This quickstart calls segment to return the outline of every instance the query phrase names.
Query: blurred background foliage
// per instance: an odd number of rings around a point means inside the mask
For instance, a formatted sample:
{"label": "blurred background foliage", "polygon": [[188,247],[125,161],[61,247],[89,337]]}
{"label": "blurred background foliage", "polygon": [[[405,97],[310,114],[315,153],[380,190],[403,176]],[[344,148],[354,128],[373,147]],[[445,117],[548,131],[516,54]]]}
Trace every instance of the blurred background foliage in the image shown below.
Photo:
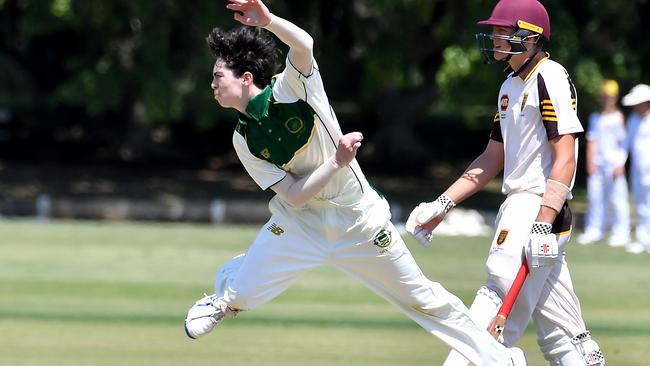
{"label": "blurred background foliage", "polygon": [[[222,0],[0,0],[0,157],[7,159],[66,161],[172,163],[200,166],[210,159],[230,152],[234,113],[216,106],[209,87],[212,62],[203,39],[214,25],[226,28],[238,26]],[[346,132],[357,128],[370,137],[362,152],[370,167],[398,161],[404,170],[417,165],[404,162],[425,159],[452,160],[479,152],[485,144],[491,124],[498,88],[505,76],[500,65],[483,65],[475,43],[476,21],[487,18],[496,1],[420,0],[332,0],[294,1],[267,0],[270,10],[306,29],[316,39],[315,52],[332,103]],[[570,72],[579,92],[579,113],[584,123],[596,106],[598,87],[603,77],[619,80],[623,93],[637,83],[650,81],[650,43],[645,38],[643,18],[650,14],[650,0],[593,0],[543,1],[551,16],[552,39],[546,50]]]}

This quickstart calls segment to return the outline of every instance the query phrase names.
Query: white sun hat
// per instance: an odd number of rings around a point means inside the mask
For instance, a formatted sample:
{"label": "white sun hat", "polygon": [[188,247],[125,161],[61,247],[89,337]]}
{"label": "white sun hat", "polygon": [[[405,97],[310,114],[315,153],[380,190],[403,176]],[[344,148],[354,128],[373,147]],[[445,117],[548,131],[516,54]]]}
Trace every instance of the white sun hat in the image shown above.
{"label": "white sun hat", "polygon": [[632,88],[628,94],[623,97],[621,102],[623,106],[634,106],[646,102],[650,102],[650,86],[645,84],[638,84]]}

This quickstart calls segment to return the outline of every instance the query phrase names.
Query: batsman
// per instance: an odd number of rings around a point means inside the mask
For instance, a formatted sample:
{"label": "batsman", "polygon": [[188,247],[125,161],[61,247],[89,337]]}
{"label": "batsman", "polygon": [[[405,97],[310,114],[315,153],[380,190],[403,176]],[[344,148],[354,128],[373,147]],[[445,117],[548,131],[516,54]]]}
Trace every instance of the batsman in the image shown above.
{"label": "batsman", "polygon": [[[542,49],[551,36],[549,16],[543,5],[535,0],[500,0],[488,20],[479,21],[479,25],[491,27],[491,34],[476,34],[486,63],[506,62],[508,74],[500,89],[496,102],[497,108],[489,141],[485,149],[450,187],[433,202],[422,203],[413,210],[407,222],[407,230],[426,246],[430,243],[432,231],[448,212],[461,202],[481,189],[503,170],[502,193],[507,197],[499,209],[496,221],[496,231],[492,241],[486,265],[488,275],[486,283],[478,291],[470,309],[471,318],[481,327],[488,327],[507,294],[523,261],[528,263],[530,271],[505,324],[501,339],[506,346],[513,346],[522,335],[531,317],[536,327],[538,343],[545,358],[552,365],[570,366],[605,365],[605,359],[596,342],[592,340],[583,320],[579,301],[574,291],[565,252],[570,237],[572,216],[568,203],[575,176],[578,146],[577,136],[583,129],[576,113],[577,99],[576,90],[565,68],[551,59]],[[444,365],[467,365],[468,361],[452,350]]]}

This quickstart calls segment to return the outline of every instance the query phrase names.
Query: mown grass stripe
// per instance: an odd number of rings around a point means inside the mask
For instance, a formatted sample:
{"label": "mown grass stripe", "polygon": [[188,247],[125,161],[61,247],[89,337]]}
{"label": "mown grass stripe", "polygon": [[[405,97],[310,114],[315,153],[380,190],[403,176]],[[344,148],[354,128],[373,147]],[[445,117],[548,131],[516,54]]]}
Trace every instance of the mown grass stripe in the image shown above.
{"label": "mown grass stripe", "polygon": [[[360,316],[355,319],[354,314],[344,319],[340,319],[333,317],[316,317],[268,316],[252,314],[241,314],[235,319],[228,319],[224,326],[228,327],[233,326],[262,325],[290,327],[335,328],[383,329],[392,330],[415,329],[420,327],[408,318],[377,319]],[[124,314],[99,314],[95,313],[83,314],[59,313],[15,312],[4,312],[0,313],[0,320],[17,320],[41,322],[76,322],[90,324],[94,323],[129,324],[161,324],[165,325],[176,324],[183,325],[183,313],[178,316],[164,315]],[[640,336],[650,336],[650,326],[636,325],[619,325],[591,322],[588,327],[593,334],[597,334],[633,337]],[[534,328],[530,327],[526,330],[534,333]],[[263,308],[255,311],[263,312]]]}

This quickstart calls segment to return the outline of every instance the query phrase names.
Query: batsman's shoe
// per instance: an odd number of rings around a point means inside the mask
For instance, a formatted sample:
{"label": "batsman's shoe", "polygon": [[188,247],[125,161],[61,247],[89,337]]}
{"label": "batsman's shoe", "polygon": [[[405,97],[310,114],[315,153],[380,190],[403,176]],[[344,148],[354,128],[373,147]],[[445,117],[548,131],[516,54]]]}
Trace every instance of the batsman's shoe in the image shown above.
{"label": "batsman's shoe", "polygon": [[205,295],[202,299],[198,300],[189,310],[185,321],[185,332],[190,338],[195,339],[200,337],[212,331],[215,326],[222,322],[225,317],[229,315],[235,316],[236,311],[229,308],[223,300],[215,295]]}
{"label": "batsman's shoe", "polygon": [[528,365],[525,353],[523,350],[517,347],[513,347],[508,349],[510,353],[510,361],[509,365],[512,366],[526,366]]}

